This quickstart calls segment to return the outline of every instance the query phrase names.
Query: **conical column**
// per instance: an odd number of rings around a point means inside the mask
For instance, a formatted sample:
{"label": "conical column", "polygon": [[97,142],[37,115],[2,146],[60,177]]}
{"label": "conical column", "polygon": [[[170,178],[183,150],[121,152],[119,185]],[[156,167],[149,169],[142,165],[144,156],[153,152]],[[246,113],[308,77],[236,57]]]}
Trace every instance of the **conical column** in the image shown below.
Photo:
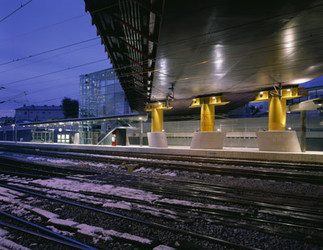
{"label": "conical column", "polygon": [[279,97],[277,96],[273,96],[269,98],[268,123],[268,130],[270,131],[281,130],[285,130],[286,128],[286,100],[285,98],[279,99]]}
{"label": "conical column", "polygon": [[156,108],[152,108],[151,113],[152,118],[151,121],[151,132],[162,132],[163,128],[163,110],[161,109]]}
{"label": "conical column", "polygon": [[210,96],[206,97],[194,98],[190,108],[195,108],[200,107],[200,131],[194,132],[191,143],[191,148],[206,149],[222,149],[224,140],[225,134],[224,132],[215,132],[215,106],[228,104],[228,102],[224,96]]}
{"label": "conical column", "polygon": [[202,132],[210,132],[214,131],[215,121],[215,105],[201,103],[201,112],[200,116],[201,118],[200,123],[200,127]]}
{"label": "conical column", "polygon": [[145,110],[151,112],[151,132],[147,132],[148,142],[149,146],[154,147],[167,147],[167,142],[166,133],[163,132],[163,111],[165,110],[172,109],[171,105],[169,103],[163,102],[158,102],[154,103],[148,103]]}
{"label": "conical column", "polygon": [[305,89],[296,87],[283,89],[281,86],[278,90],[276,89],[268,91],[261,91],[256,97],[255,102],[268,101],[269,108],[268,109],[268,131],[257,131],[257,139],[260,152],[261,151],[269,151],[292,152],[301,152],[300,144],[299,143],[296,132],[292,130],[290,131],[286,131],[286,100],[302,97],[308,95]]}

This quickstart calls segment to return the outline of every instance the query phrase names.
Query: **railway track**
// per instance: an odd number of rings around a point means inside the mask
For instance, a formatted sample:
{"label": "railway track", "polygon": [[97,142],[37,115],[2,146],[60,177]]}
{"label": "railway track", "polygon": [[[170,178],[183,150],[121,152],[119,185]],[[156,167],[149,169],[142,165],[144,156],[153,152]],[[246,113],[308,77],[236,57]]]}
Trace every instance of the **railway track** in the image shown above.
{"label": "railway track", "polygon": [[[292,239],[319,246],[323,246],[322,223],[323,214],[321,209],[323,203],[323,199],[317,199],[314,203],[309,196],[303,200],[303,196],[261,191],[246,189],[242,189],[194,180],[178,179],[171,179],[167,177],[153,177],[136,176],[132,173],[126,172],[115,174],[105,174],[99,171],[78,171],[78,169],[45,166],[33,163],[29,165],[25,162],[15,169],[22,174],[26,171],[28,178],[35,179],[45,178],[49,179],[56,178],[67,179],[82,175],[79,179],[83,181],[93,180],[98,181],[103,185],[120,185],[127,188],[134,187],[161,196],[174,199],[179,199],[183,197],[193,202],[204,204],[217,204],[219,208],[195,207],[183,204],[174,204],[157,200],[150,202],[113,195],[83,191],[78,191],[82,195],[104,200],[111,199],[116,202],[127,202],[137,207],[144,206],[173,211],[179,219],[167,219],[167,217],[147,215],[139,209],[134,209],[130,212],[118,209],[106,210],[99,207],[93,207],[86,203],[73,200],[68,197],[60,197],[57,202],[67,201],[67,204],[81,208],[81,205],[91,209],[86,209],[107,215],[127,219],[133,223],[138,223],[142,220],[158,224],[157,229],[163,231],[168,230],[175,234],[182,234],[203,241],[207,241],[231,248],[249,247],[253,248],[258,246],[240,245],[236,243],[213,237],[202,232],[198,233],[187,229],[193,224],[202,219],[201,224],[221,225],[227,228],[238,228],[249,231],[259,232],[284,238]],[[19,186],[12,186],[12,179],[10,185],[2,180],[0,186],[8,188],[31,195],[38,192],[36,196],[51,200],[51,196],[55,193],[55,188],[45,187],[28,183],[29,189]],[[8,164],[7,169],[19,164],[12,159],[2,165]],[[40,171],[31,176],[29,172],[37,169],[41,167]],[[69,189],[64,190],[56,187],[56,191],[74,191]],[[16,173],[5,173],[9,176],[14,176]],[[51,189],[49,199],[46,192]],[[299,204],[300,197],[305,203]],[[118,159],[119,164],[125,160]],[[50,175],[51,171],[57,175]],[[46,191],[39,191],[42,189],[49,189]],[[176,228],[171,224],[176,223]],[[271,197],[266,197],[269,193]],[[133,217],[132,213],[137,214]]]}
{"label": "railway track", "polygon": [[[55,245],[59,244],[59,245],[73,249],[91,250],[95,250],[96,248],[82,243],[60,234],[54,232],[36,224],[0,210],[0,216],[1,220],[0,222],[0,226],[6,228],[25,234],[29,236],[33,236],[40,239],[51,243]],[[11,222],[5,222],[9,220]],[[47,247],[53,247],[52,245]]]}
{"label": "railway track", "polygon": [[[15,148],[10,147],[5,149],[11,152],[16,152],[49,157],[57,157],[67,159],[83,160],[107,163],[114,163],[118,164],[126,162],[142,166],[156,168],[162,168],[175,170],[190,171],[228,176],[239,177],[254,178],[264,180],[288,181],[296,183],[308,183],[318,185],[323,185],[323,165],[312,165],[314,164],[307,165],[284,163],[273,163],[254,161],[236,161],[210,158],[179,156],[169,155],[171,156],[146,154],[139,153],[135,155],[131,153],[127,156],[121,152],[113,152],[102,154],[90,154],[83,152],[63,152],[43,150],[19,149],[19,151]],[[240,165],[231,165],[237,163]]]}
{"label": "railway track", "polygon": [[36,152],[41,152],[44,154],[45,152],[68,153],[80,153],[84,155],[88,154],[93,155],[117,156],[130,158],[147,159],[156,159],[168,161],[173,160],[178,161],[182,161],[187,163],[191,162],[219,164],[228,165],[251,166],[270,168],[286,169],[316,171],[323,171],[323,164],[306,163],[296,163],[278,161],[253,160],[233,159],[227,158],[205,157],[198,156],[178,155],[161,154],[157,154],[138,152],[134,152],[112,151],[76,149],[70,148],[58,148],[48,147],[36,148],[31,146],[27,146],[1,145],[1,150],[10,152],[14,152],[32,154]]}
{"label": "railway track", "polygon": [[[224,209],[208,209],[201,207],[192,207],[185,205],[176,205],[163,202],[152,202],[155,207],[166,209],[171,209],[184,217],[186,213],[192,216],[188,219],[187,217],[182,220],[176,222],[186,222],[190,220],[198,220],[199,218],[207,216],[210,223],[230,227],[236,227],[244,229],[262,232],[273,235],[295,239],[314,244],[322,245],[322,211],[315,208],[315,205],[311,206],[304,204],[300,207],[292,206],[288,203],[283,206],[275,204],[275,200],[261,201],[258,200],[263,198],[256,195],[246,196],[240,197],[243,192],[247,193],[251,190],[237,190],[233,188],[207,184],[195,181],[174,181],[174,184],[167,178],[157,181],[158,178],[149,182],[143,178],[139,178],[136,182],[132,182],[133,175],[128,174],[129,179],[122,173],[123,177],[117,176],[110,176],[112,181],[106,181],[105,183],[115,184],[129,186],[135,186],[148,192],[152,192],[159,195],[172,195],[178,197],[184,196],[191,199],[199,198],[205,201],[211,201],[240,208],[240,211],[227,211]],[[95,194],[88,192],[82,192],[83,195],[93,196],[106,199],[122,200],[133,203],[138,203],[137,199],[127,199],[109,195]],[[97,172],[92,172],[88,171],[88,176],[92,178],[92,174],[96,175],[97,181],[101,179]],[[303,230],[309,230],[317,232],[309,237]],[[201,234],[196,235],[193,231],[190,236],[201,238]],[[23,192],[21,187],[10,187],[17,190]],[[206,240],[211,236],[203,235],[201,239]],[[275,217],[275,221],[271,218],[264,218],[267,216]],[[26,193],[35,191],[25,189]],[[28,167],[18,168],[23,171]],[[62,170],[70,174],[69,170],[64,169]],[[13,160],[10,161],[11,166],[14,165]],[[39,197],[46,196],[46,193],[38,196]],[[73,173],[77,174],[79,173],[76,169]],[[68,200],[69,204],[76,203]],[[146,202],[144,205],[152,205]],[[223,242],[217,242],[226,246]],[[210,241],[216,242],[215,238]],[[160,224],[162,229],[165,226]],[[239,247],[233,245],[229,247]],[[131,218],[128,214],[125,216]],[[183,233],[178,230],[177,233]],[[301,198],[296,196],[295,199]],[[47,169],[43,171],[49,172]],[[36,174],[33,178],[37,178]],[[142,201],[138,202],[142,205]],[[35,165],[30,168],[35,168]],[[51,179],[51,176],[46,177]],[[301,229],[301,232],[296,231]],[[244,208],[251,208],[249,210]],[[137,210],[136,213],[141,212]]]}
{"label": "railway track", "polygon": [[172,232],[176,234],[181,234],[186,235],[200,239],[209,241],[232,248],[239,249],[256,249],[256,248],[244,246],[227,241],[216,238],[187,230],[170,227],[160,224],[153,222],[142,220],[116,213],[105,210],[100,209],[79,203],[57,198],[52,197],[38,193],[25,189],[19,188],[12,186],[4,184],[0,184],[0,186],[6,188],[25,193],[31,195],[46,199],[55,201],[60,202],[74,206],[100,213],[110,216],[116,217],[124,220],[133,222],[151,227]]}

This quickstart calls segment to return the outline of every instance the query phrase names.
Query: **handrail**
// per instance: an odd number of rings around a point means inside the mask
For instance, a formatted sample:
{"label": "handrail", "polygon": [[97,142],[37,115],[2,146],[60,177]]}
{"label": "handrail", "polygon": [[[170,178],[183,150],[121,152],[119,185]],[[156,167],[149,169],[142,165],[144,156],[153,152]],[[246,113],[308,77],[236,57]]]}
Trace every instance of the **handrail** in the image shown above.
{"label": "handrail", "polygon": [[127,127],[123,126],[118,126],[120,127],[115,127],[108,132],[97,144],[98,145],[99,145],[110,135],[117,129],[137,129],[137,128],[130,126],[125,126]]}

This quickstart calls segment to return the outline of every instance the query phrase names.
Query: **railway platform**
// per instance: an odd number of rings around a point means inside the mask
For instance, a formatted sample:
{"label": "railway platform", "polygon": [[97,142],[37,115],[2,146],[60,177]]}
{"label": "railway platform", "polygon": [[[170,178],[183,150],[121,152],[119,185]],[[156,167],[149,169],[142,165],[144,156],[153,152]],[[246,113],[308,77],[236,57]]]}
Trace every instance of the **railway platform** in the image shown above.
{"label": "railway platform", "polygon": [[0,147],[17,147],[33,149],[68,151],[92,153],[98,152],[102,153],[103,151],[116,152],[142,153],[149,154],[176,155],[217,158],[247,161],[245,160],[260,161],[279,162],[323,164],[323,151],[291,152],[260,151],[255,148],[234,148],[212,149],[192,149],[187,146],[170,146],[167,148],[163,148],[143,146],[99,146],[95,145],[73,144],[42,143],[20,142],[16,142],[0,141]]}

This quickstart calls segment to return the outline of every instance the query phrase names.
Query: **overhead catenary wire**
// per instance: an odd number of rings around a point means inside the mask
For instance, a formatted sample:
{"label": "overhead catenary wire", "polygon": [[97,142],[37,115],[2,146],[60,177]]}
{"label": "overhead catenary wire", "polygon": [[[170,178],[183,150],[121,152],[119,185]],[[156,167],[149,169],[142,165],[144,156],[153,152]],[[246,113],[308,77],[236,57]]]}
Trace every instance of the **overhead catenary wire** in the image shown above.
{"label": "overhead catenary wire", "polygon": [[[156,70],[155,71],[155,72],[159,70],[158,69]],[[117,70],[118,70],[118,68],[114,69]],[[174,44],[176,42],[175,40]],[[210,33],[205,33],[208,34]],[[276,44],[275,46],[277,46]],[[130,65],[129,67],[131,67]],[[62,71],[64,71],[63,69]],[[161,71],[160,73],[162,73]],[[162,46],[162,45],[161,44],[161,46]],[[156,60],[156,59],[155,58],[155,60]],[[55,73],[55,72],[54,71],[54,73]],[[28,80],[28,79],[27,78],[27,80]]]}
{"label": "overhead catenary wire", "polygon": [[69,22],[79,18],[87,16],[86,12],[85,14],[80,15],[71,17],[67,19],[65,19],[55,23],[43,26],[40,27],[30,31],[16,35],[12,37],[9,37],[0,39],[0,43],[9,40],[14,40],[15,38],[31,34],[37,32],[41,30],[43,30],[54,27],[55,26]]}
{"label": "overhead catenary wire", "polygon": [[0,70],[0,74],[3,73],[11,72],[23,68],[30,66],[37,63],[45,61],[51,59],[59,57],[68,55],[69,54],[74,53],[78,51],[83,50],[94,47],[100,45],[100,44],[95,43],[97,44],[93,44],[85,46],[72,50],[62,52],[58,54],[52,55],[49,57],[43,58],[39,60],[34,61],[31,63],[27,63],[13,68],[1,71]]}
{"label": "overhead catenary wire", "polygon": [[28,59],[39,56],[45,54],[60,50],[64,49],[78,45],[89,42],[94,40],[98,40],[100,38],[98,37],[94,38],[87,39],[79,42],[78,42],[66,45],[52,49],[36,53],[32,55],[27,56],[18,58],[13,60],[2,63],[0,63],[0,67],[1,66],[13,63],[18,61],[22,61],[23,60]]}
{"label": "overhead catenary wire", "polygon": [[[6,84],[11,84],[28,80],[56,73],[65,71],[71,69],[83,66],[84,65],[90,64],[94,62],[92,62],[84,64],[80,65],[78,65],[73,67],[60,70],[44,74],[36,76],[29,78],[23,79],[5,84],[2,85],[2,87],[8,85]],[[213,61],[214,60],[208,60],[206,61],[195,62],[178,65],[175,67],[180,67],[184,65],[191,66],[200,65],[198,64],[205,63],[209,63]],[[255,53],[259,53],[259,50],[265,49],[264,53],[265,52],[271,51],[269,48],[269,50],[265,47],[261,48],[256,48],[252,50],[252,51],[255,50]],[[114,68],[115,71],[132,67],[130,64],[129,66],[125,66]],[[133,73],[128,73],[124,74],[119,75],[121,76],[130,76],[135,74]],[[270,47],[275,47],[283,45],[285,43],[278,43],[280,44],[275,44]],[[164,73],[160,71],[160,69],[156,69],[151,72],[155,72]],[[140,71],[142,72],[137,72],[140,73],[148,73],[145,71]],[[48,52],[50,52],[55,50],[57,49],[52,49],[54,50],[48,50]],[[248,56],[251,52],[251,51],[247,51]],[[244,69],[243,69],[238,70],[243,72]],[[152,60],[156,60],[159,58],[156,58]],[[300,61],[304,60],[305,59],[300,59]],[[280,65],[278,64],[277,63],[273,65]],[[280,50],[284,48],[281,48],[277,50]],[[245,68],[246,71],[249,68]],[[94,39],[88,39],[91,40],[96,40]],[[169,55],[167,56],[171,56],[173,55]],[[179,53],[179,51],[176,52]],[[257,67],[258,68],[262,66]],[[244,55],[239,55],[242,56]]]}
{"label": "overhead catenary wire", "polygon": [[7,16],[3,17],[0,21],[0,23],[7,19],[9,17],[21,9],[31,2],[33,1],[31,0],[30,0],[24,4],[21,4],[21,6],[13,11],[14,12],[9,13]]}
{"label": "overhead catenary wire", "polygon": [[[15,59],[4,63],[0,64],[0,66],[3,65],[15,62],[26,59],[43,54],[52,52],[57,50],[66,48],[72,46],[77,45],[80,43],[81,43],[93,40],[99,39],[99,37],[91,39],[90,39],[76,43],[75,43],[68,45],[63,46],[58,48],[52,49],[34,54],[34,55],[27,56],[22,58]],[[211,33],[220,32],[224,30],[219,30],[221,31],[216,31],[204,33],[196,36],[200,37],[206,35],[210,35]],[[165,44],[161,44],[160,47],[167,46],[167,45],[179,42],[181,42],[184,40],[178,40],[180,41],[176,41]],[[193,39],[197,38],[195,35],[194,37],[186,38],[189,39]],[[235,26],[232,26],[227,29],[236,28],[236,26]],[[279,44],[276,44],[272,46],[276,46]],[[118,69],[117,67],[116,70]],[[316,5],[315,7],[317,7]],[[248,22],[247,24],[249,24]],[[239,24],[238,26],[240,26]]]}
{"label": "overhead catenary wire", "polygon": [[74,66],[70,67],[55,71],[46,73],[23,79],[22,79],[7,83],[9,85],[24,81],[30,80],[38,78],[45,76],[54,74],[70,70],[81,67],[88,65],[93,64],[100,62],[106,61],[108,59],[99,59],[101,60],[97,60],[90,62],[89,62]]}

